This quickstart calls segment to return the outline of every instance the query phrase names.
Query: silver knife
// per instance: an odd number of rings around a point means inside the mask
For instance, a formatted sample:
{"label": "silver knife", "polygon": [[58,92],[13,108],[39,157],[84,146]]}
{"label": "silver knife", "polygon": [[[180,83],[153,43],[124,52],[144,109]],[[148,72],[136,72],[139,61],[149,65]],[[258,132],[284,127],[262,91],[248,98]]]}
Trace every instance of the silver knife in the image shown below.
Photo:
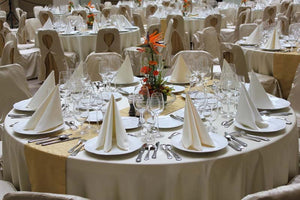
{"label": "silver knife", "polygon": [[143,153],[144,153],[147,146],[147,145],[145,142],[142,147],[141,147],[137,157],[136,160],[136,162],[141,162]]}
{"label": "silver knife", "polygon": [[160,142],[156,142],[155,147],[156,147],[152,156],[152,159],[156,159],[157,155],[157,150],[158,152]]}
{"label": "silver knife", "polygon": [[243,148],[237,147],[234,143],[233,145],[232,141],[229,141],[228,144],[229,146],[233,148],[233,149],[237,151],[241,151],[242,149]]}
{"label": "silver knife", "polygon": [[231,135],[231,138],[238,143],[244,147],[247,147],[247,144],[244,142],[236,138],[235,136]]}
{"label": "silver knife", "polygon": [[71,138],[63,140],[58,140],[45,143],[42,144],[42,146],[52,145],[53,144],[65,142],[77,139],[82,138],[80,137],[74,137],[72,138]]}
{"label": "silver knife", "polygon": [[170,117],[176,120],[178,120],[182,122],[184,121],[184,118],[173,114],[170,114]]}

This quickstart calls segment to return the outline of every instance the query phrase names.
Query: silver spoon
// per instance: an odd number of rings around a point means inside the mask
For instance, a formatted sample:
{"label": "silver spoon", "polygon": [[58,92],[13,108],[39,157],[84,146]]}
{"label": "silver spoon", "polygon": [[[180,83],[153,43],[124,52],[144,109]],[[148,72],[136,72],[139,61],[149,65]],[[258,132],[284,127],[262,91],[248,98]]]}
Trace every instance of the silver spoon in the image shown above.
{"label": "silver spoon", "polygon": [[168,160],[169,159],[172,159],[172,155],[170,153],[167,149],[165,144],[161,144],[160,146],[162,150],[163,149],[167,155]]}
{"label": "silver spoon", "polygon": [[149,160],[149,157],[151,149],[155,150],[153,149],[155,149],[154,145],[150,144],[147,145],[147,150],[148,150],[146,155],[144,159],[145,161]]}
{"label": "silver spoon", "polygon": [[60,135],[54,138],[51,138],[51,139],[38,142],[36,142],[37,145],[53,141],[58,140],[63,140],[68,139],[71,134],[62,134],[64,135]]}
{"label": "silver spoon", "polygon": [[168,151],[173,155],[176,160],[177,161],[181,161],[182,159],[179,155],[172,150],[172,146],[169,144],[166,145]]}

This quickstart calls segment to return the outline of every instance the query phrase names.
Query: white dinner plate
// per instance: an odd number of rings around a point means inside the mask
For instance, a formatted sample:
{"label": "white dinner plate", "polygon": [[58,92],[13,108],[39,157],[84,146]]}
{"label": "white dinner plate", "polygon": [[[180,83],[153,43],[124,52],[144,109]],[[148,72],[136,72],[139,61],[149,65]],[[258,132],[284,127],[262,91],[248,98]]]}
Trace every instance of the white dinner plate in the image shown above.
{"label": "white dinner plate", "polygon": [[97,150],[96,140],[97,142],[97,137],[94,138],[89,140],[85,143],[85,150],[88,152],[92,153],[92,154],[109,156],[120,155],[128,154],[135,151],[139,149],[143,144],[140,138],[129,136],[128,137],[129,148],[126,152],[126,150],[119,149],[115,143],[112,148],[109,152],[106,152],[102,149]]}
{"label": "white dinner plate", "polygon": [[85,120],[88,122],[96,122],[101,121],[103,120],[103,116],[101,111],[90,111],[87,119]]}
{"label": "white dinner plate", "polygon": [[226,138],[218,134],[211,133],[210,136],[215,146],[213,147],[211,147],[203,146],[203,149],[200,151],[188,149],[186,149],[183,145],[181,141],[182,135],[178,135],[173,137],[171,141],[171,142],[174,147],[183,151],[195,153],[206,153],[218,151],[225,148],[228,144],[228,142]]}
{"label": "white dinner plate", "polygon": [[244,46],[254,46],[258,44],[249,43],[243,42],[239,42],[239,45]]}
{"label": "white dinner plate", "polygon": [[25,111],[32,112],[36,110],[32,109],[31,109],[27,107],[28,103],[30,102],[31,98],[27,99],[26,99],[18,102],[13,105],[13,108],[20,111]]}
{"label": "white dinner plate", "polygon": [[171,76],[166,76],[165,79],[166,82],[170,84],[184,85],[189,84],[189,80],[188,80],[184,82],[179,82],[181,83],[171,81]]}
{"label": "white dinner plate", "polygon": [[263,48],[262,47],[259,49],[266,51],[281,51],[282,49],[281,48],[277,49],[273,49]]}
{"label": "white dinner plate", "polygon": [[158,120],[159,120],[159,128],[166,129],[170,128],[174,128],[179,127],[183,125],[183,122],[179,120],[174,119],[169,116],[160,116]]}
{"label": "white dinner plate", "polygon": [[134,129],[139,127],[139,118],[135,117],[122,117],[122,119],[123,125],[125,129]]}
{"label": "white dinner plate", "polygon": [[234,123],[235,126],[240,129],[253,132],[260,133],[274,132],[282,130],[286,127],[286,122],[284,120],[276,118],[268,117],[263,117],[265,123],[266,122],[268,125],[268,127],[264,128],[260,128],[256,130],[254,130],[248,127],[243,125],[236,121]]}
{"label": "white dinner plate", "polygon": [[17,133],[25,135],[40,135],[44,134],[53,133],[64,129],[65,125],[63,124],[53,129],[41,132],[38,132],[34,130],[25,130],[24,128],[27,123],[29,120],[28,118],[27,120],[23,120],[17,123],[13,126],[13,130]]}
{"label": "white dinner plate", "polygon": [[272,95],[269,95],[269,97],[273,104],[273,108],[268,108],[268,109],[266,108],[258,107],[258,109],[269,110],[277,110],[289,107],[290,106],[290,102],[284,99],[276,97]]}
{"label": "white dinner plate", "polygon": [[[203,92],[195,92],[190,94],[191,99],[196,99],[197,96],[199,97],[201,97],[197,95],[205,95],[204,94]],[[211,93],[207,93],[207,98],[213,98],[214,97]],[[185,98],[186,98],[186,93],[181,94],[182,97]]]}
{"label": "white dinner plate", "polygon": [[[140,79],[140,78],[134,76],[133,81],[134,82],[128,83],[116,83],[116,85],[127,85],[139,83]],[[112,80],[114,81],[110,82],[114,84],[115,82],[115,80]]]}
{"label": "white dinner plate", "polygon": [[184,91],[185,89],[185,87],[184,86],[174,85],[166,85],[170,87],[170,88],[174,88],[173,89],[172,93],[179,93]]}

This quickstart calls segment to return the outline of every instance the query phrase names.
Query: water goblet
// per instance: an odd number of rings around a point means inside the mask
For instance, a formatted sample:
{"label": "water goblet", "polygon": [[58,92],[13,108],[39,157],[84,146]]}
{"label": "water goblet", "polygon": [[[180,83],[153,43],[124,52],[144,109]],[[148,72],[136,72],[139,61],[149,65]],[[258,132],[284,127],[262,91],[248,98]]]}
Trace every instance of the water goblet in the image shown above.
{"label": "water goblet", "polygon": [[153,127],[154,131],[157,133],[156,136],[157,137],[163,137],[159,130],[159,122],[158,117],[160,113],[164,110],[164,101],[163,94],[159,92],[156,92],[151,95],[151,96],[149,104],[149,109],[154,116],[155,118],[155,127]]}

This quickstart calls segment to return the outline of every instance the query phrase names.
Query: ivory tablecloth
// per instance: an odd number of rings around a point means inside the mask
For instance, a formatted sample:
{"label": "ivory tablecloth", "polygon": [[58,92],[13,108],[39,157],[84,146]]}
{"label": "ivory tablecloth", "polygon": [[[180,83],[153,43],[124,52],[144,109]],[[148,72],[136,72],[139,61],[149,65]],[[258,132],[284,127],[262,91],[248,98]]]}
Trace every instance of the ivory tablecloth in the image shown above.
{"label": "ivory tablecloth", "polygon": [[[167,159],[165,154],[160,149],[156,160],[143,161],[139,163],[135,163],[136,153],[120,156],[113,156],[109,157],[92,155],[84,151],[80,152],[76,157],[67,157],[66,162],[66,193],[75,194],[97,200],[102,199],[126,199],[131,200],[146,199],[188,199],[228,199],[232,200],[239,199],[247,194],[285,184],[298,173],[298,135],[295,123],[295,115],[287,117],[294,124],[287,126],[285,130],[273,133],[258,134],[271,138],[271,142],[262,142],[258,143],[246,140],[249,146],[241,152],[237,152],[229,147],[215,153],[201,154],[194,154],[177,151],[183,159],[181,162]],[[20,119],[11,119],[7,117],[5,121],[6,134],[4,134],[4,178],[13,182],[15,186],[23,190],[32,190],[28,173],[28,166],[31,162],[25,162],[24,147],[28,138],[13,132],[9,125]],[[158,140],[162,143],[171,143],[167,136],[175,130],[181,131],[181,128],[161,131],[166,135]],[[224,131],[233,131],[233,126],[225,130],[218,125],[225,119],[219,117],[215,123],[219,134],[224,134]],[[119,103],[121,109],[127,107],[127,99],[123,98]]]}
{"label": "ivory tablecloth", "polygon": [[268,51],[264,51],[260,49],[254,48],[243,47],[244,52],[246,59],[247,64],[249,68],[254,70],[256,72],[262,74],[273,76],[279,81],[280,86],[284,98],[288,97],[297,67],[300,63],[300,54],[295,52],[283,53],[285,52]]}

